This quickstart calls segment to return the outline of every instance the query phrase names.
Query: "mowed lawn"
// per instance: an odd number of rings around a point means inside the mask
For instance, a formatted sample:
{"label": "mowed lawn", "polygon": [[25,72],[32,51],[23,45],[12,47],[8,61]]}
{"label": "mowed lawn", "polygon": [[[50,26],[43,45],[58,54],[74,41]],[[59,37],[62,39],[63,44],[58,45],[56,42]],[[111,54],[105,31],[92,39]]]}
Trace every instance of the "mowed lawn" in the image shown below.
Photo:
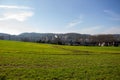
{"label": "mowed lawn", "polygon": [[70,46],[60,45],[44,44],[34,43],[24,42],[12,41],[8,41],[0,40],[0,80],[120,80],[120,47],[107,47],[87,46]]}

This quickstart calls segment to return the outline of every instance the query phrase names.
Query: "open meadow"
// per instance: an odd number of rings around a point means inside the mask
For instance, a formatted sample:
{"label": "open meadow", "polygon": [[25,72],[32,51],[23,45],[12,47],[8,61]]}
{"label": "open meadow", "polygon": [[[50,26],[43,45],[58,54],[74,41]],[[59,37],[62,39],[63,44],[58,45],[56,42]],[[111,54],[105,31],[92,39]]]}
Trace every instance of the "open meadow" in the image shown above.
{"label": "open meadow", "polygon": [[63,45],[43,44],[26,42],[12,41],[8,41],[0,40],[0,80],[120,80],[120,47],[108,47],[88,46],[68,46]]}

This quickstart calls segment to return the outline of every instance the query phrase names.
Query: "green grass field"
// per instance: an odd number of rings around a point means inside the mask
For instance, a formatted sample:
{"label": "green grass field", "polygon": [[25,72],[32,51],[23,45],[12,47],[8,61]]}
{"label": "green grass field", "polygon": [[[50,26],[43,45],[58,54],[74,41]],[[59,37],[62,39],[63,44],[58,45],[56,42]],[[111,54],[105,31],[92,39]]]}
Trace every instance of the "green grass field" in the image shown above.
{"label": "green grass field", "polygon": [[42,44],[25,42],[9,41],[4,41],[0,40],[0,80],[120,80],[120,47],[108,47],[80,46],[66,46],[47,44]]}

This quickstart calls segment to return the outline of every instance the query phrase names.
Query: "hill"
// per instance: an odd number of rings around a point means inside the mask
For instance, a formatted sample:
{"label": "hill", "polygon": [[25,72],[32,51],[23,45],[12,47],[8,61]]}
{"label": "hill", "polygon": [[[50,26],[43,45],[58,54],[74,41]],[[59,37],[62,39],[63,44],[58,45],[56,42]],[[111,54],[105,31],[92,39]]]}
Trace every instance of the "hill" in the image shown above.
{"label": "hill", "polygon": [[30,42],[45,43],[57,44],[64,45],[72,45],[76,46],[74,45],[94,46],[102,46],[104,43],[104,46],[120,46],[120,34],[107,34],[93,35],[87,34],[71,33],[62,34],[48,33],[22,33],[18,35],[12,35],[8,34],[0,33],[0,40],[12,40],[19,41]]}
{"label": "hill", "polygon": [[89,46],[91,47],[85,46],[67,46],[48,44],[42,44],[26,42],[12,41],[8,41],[0,40],[0,79],[2,80],[9,79],[16,80],[23,79],[21,80],[27,79],[32,80],[36,79],[41,80],[97,80],[119,80],[120,78],[119,73],[120,75],[120,47],[99,47]]}

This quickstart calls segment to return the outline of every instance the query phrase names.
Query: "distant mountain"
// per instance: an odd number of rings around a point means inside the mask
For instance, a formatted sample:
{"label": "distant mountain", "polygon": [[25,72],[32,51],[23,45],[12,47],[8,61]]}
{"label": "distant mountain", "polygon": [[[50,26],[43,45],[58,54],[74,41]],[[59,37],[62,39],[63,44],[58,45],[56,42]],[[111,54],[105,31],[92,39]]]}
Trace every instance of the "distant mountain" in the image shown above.
{"label": "distant mountain", "polygon": [[4,33],[0,33],[0,39],[2,39],[9,40],[9,39],[11,35],[9,34]]}
{"label": "distant mountain", "polygon": [[0,32],[0,36],[7,36],[11,34],[1,33]]}
{"label": "distant mountain", "polygon": [[97,45],[100,43],[103,43],[104,42],[108,44],[108,43],[111,44],[114,42],[120,42],[120,34],[109,34],[93,35],[87,34],[71,33],[62,34],[46,33],[22,33],[18,35],[13,35],[2,33],[0,33],[0,39],[3,40],[12,40],[21,41],[32,42],[47,43],[61,44],[70,45],[94,45],[92,44]]}

